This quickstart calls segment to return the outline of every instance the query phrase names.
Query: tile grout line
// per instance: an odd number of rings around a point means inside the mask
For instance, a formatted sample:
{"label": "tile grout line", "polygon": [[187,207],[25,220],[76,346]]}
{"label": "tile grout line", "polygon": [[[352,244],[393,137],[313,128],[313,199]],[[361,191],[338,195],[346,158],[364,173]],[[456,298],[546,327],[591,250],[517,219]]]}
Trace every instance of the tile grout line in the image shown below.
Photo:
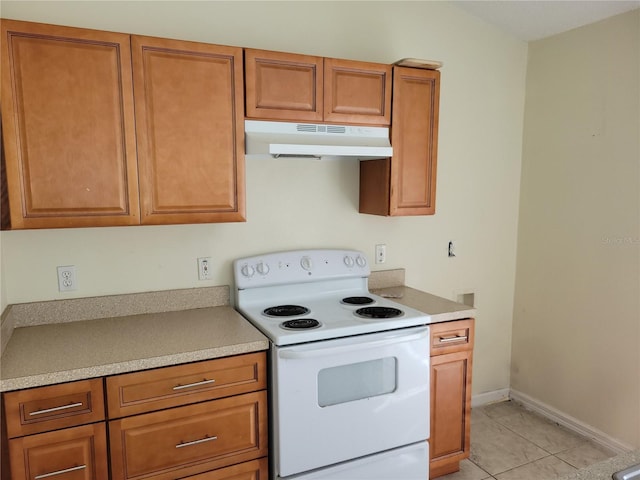
{"label": "tile grout line", "polygon": [[[488,475],[490,476],[484,480],[497,480],[497,476],[510,471],[529,465],[546,458],[553,457],[570,467],[576,472],[580,469],[571,464],[567,461],[559,457],[557,455],[568,451],[574,447],[570,447],[555,453],[550,452],[545,448],[532,441],[508,426],[499,421],[502,418],[510,416],[508,415],[503,415],[495,418],[487,415],[487,419],[495,425],[502,427],[529,443],[533,445],[547,453],[547,455],[532,461],[525,463],[495,474],[488,472],[482,467],[471,460],[468,460]],[[525,408],[523,405],[517,404],[520,408],[536,416],[536,413]],[[561,428],[563,427],[556,422],[550,422],[554,427]],[[589,439],[580,435],[579,436],[584,439],[584,443],[588,443]],[[516,413],[509,415],[518,415]]]}

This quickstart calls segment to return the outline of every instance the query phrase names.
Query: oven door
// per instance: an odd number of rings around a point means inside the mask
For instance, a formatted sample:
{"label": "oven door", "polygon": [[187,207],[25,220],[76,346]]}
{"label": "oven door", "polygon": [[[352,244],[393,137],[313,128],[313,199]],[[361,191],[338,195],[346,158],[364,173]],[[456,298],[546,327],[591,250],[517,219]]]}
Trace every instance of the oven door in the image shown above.
{"label": "oven door", "polygon": [[280,478],[426,440],[429,435],[429,327],[411,328],[272,349],[272,397],[274,466]]}

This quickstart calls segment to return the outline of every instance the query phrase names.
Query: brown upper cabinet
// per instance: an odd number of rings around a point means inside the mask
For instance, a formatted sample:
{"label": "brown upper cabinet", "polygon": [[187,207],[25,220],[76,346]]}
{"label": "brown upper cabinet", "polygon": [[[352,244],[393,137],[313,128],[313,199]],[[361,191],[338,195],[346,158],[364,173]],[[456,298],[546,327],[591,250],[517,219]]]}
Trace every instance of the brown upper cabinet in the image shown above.
{"label": "brown upper cabinet", "polygon": [[360,165],[360,213],[392,216],[413,215],[431,215],[435,213],[435,204],[440,74],[438,70],[428,70],[394,66],[393,71],[393,94],[391,140],[393,147],[393,157],[389,159],[362,161]]}
{"label": "brown upper cabinet", "polygon": [[139,169],[141,218],[143,224],[162,224],[240,221],[245,220],[244,161],[244,120],[242,72],[242,49],[238,48],[150,37],[132,36],[132,47],[138,162]]}
{"label": "brown upper cabinet", "polygon": [[8,189],[11,229],[48,228],[241,221],[245,219],[242,49],[26,22],[2,20],[2,88],[1,92],[4,159],[7,171],[2,187]]}
{"label": "brown upper cabinet", "polygon": [[2,20],[2,86],[1,95],[2,121],[11,224],[12,228],[44,228],[139,224],[138,192],[132,78],[129,35],[16,21]]}
{"label": "brown upper cabinet", "polygon": [[391,79],[392,69],[391,65],[319,57],[287,53],[250,49],[245,50],[246,118],[310,122],[343,123],[371,125],[389,125],[391,117]]}

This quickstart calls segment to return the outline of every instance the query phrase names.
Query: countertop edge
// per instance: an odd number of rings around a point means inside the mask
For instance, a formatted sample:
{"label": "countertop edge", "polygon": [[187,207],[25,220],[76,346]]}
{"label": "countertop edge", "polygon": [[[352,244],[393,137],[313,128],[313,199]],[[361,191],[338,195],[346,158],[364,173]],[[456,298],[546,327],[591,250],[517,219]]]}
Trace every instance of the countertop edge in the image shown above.
{"label": "countertop edge", "polygon": [[230,345],[203,350],[182,353],[149,358],[132,360],[110,364],[64,371],[0,380],[0,392],[4,392],[87,379],[127,373],[188,363],[266,350],[270,347],[267,338],[263,340],[255,341]]}

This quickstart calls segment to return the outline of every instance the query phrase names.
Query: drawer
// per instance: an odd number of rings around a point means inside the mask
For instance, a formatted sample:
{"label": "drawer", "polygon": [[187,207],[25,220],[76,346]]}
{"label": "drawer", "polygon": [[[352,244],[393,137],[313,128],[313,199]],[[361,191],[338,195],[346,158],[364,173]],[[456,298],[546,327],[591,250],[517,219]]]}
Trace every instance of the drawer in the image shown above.
{"label": "drawer", "polygon": [[455,321],[437,323],[430,325],[431,333],[431,355],[438,355],[468,350],[473,350],[474,334],[474,319],[467,319]]}
{"label": "drawer", "polygon": [[[268,480],[268,463],[267,458],[262,458],[258,460],[254,460],[231,466],[188,477],[182,480]],[[152,478],[148,480],[154,480]]]}
{"label": "drawer", "polygon": [[168,480],[198,474],[214,469],[266,456],[267,452],[267,402],[266,391],[260,391],[192,405],[109,421],[112,470],[112,480],[138,479],[151,477],[155,480]]}
{"label": "drawer", "polygon": [[11,392],[3,394],[8,437],[12,438],[95,422],[104,420],[103,379],[93,379]]}
{"label": "drawer", "polygon": [[224,358],[109,377],[106,380],[108,415],[110,419],[174,407],[259,390],[266,388],[266,354],[262,352]]}
{"label": "drawer", "polygon": [[12,480],[108,480],[108,473],[106,432],[105,423],[86,425],[9,440],[9,447],[11,463]]}

